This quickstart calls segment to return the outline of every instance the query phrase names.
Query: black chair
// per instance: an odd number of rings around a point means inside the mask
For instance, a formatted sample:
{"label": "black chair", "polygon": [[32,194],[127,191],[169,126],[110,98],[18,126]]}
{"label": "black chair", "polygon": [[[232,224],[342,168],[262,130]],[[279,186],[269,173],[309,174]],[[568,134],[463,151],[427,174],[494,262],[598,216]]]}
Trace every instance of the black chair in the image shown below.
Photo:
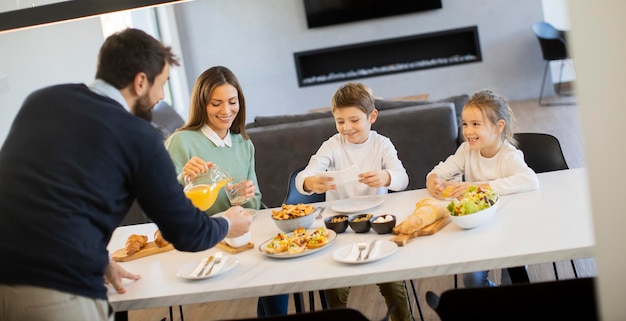
{"label": "black chair", "polygon": [[[267,321],[323,321],[334,320],[357,321],[371,321],[362,314],[362,313],[354,309],[346,308],[341,308],[339,309],[332,309],[326,310],[284,315],[264,317],[260,319]],[[259,320],[256,318],[249,318],[245,319],[231,319],[228,321],[248,321]],[[389,321],[389,311],[386,316],[380,321]]]}
{"label": "black chair", "polygon": [[[529,167],[533,169],[537,173],[549,172],[552,171],[569,169],[561,148],[559,140],[552,135],[543,133],[516,133],[514,136],[518,143],[518,147],[524,154],[524,158]],[[578,274],[573,260],[570,260],[575,277],[578,278]],[[557,269],[556,262],[552,262],[556,279],[559,280]]]}
{"label": "black chair", "polygon": [[595,291],[595,278],[581,278],[575,279],[512,285],[496,287],[488,287],[453,289],[442,292],[441,297],[429,290],[426,295],[427,303],[437,314],[441,321],[472,320],[561,320],[569,319],[584,320],[599,320]]}
{"label": "black chair", "polygon": [[557,96],[562,96],[561,91],[561,87],[563,68],[566,60],[569,56],[565,34],[565,32],[557,29],[547,22],[538,22],[532,25],[532,29],[538,40],[541,48],[543,58],[546,62],[542,82],[539,99],[539,105],[545,106],[550,105],[562,105],[568,103],[547,103],[543,102],[543,95],[546,81],[551,60],[552,61],[560,60],[560,74],[556,92]]}

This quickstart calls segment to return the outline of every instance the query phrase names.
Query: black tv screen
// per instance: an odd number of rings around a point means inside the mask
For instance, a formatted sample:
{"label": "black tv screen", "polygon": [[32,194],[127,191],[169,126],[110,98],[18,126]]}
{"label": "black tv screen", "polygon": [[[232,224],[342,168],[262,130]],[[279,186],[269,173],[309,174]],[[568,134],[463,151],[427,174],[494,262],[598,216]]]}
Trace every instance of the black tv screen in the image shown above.
{"label": "black tv screen", "polygon": [[308,28],[312,28],[357,21],[379,18],[442,8],[442,4],[441,0],[304,0],[305,11],[307,20]]}

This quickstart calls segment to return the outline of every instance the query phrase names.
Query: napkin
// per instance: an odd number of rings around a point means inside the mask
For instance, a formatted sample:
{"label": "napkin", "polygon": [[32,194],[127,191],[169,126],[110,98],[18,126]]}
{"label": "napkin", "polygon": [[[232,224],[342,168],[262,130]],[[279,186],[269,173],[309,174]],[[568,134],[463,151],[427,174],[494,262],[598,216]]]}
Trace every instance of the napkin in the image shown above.
{"label": "napkin", "polygon": [[[199,277],[200,272],[202,271],[209,257],[205,257],[207,258],[202,258],[200,262],[196,268],[190,273],[190,275],[195,277]],[[207,267],[207,269],[210,268],[211,264],[210,263]]]}
{"label": "napkin", "polygon": [[327,171],[318,173],[321,175],[328,176],[333,178],[336,185],[341,185],[350,183],[358,181],[358,176],[360,172],[358,166],[354,165],[346,169],[338,171]]}
{"label": "napkin", "polygon": [[355,244],[353,244],[351,249],[345,259],[347,261],[356,261],[357,258],[359,254],[358,246],[355,242]]}

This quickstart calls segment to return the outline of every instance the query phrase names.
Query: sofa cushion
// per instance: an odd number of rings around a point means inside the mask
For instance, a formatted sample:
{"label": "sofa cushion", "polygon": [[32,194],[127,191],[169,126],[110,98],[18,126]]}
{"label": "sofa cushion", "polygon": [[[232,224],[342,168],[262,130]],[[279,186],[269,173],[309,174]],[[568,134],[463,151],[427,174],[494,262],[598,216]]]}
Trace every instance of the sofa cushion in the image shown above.
{"label": "sofa cushion", "polygon": [[254,122],[246,124],[246,129],[251,128],[273,125],[285,123],[289,123],[310,120],[322,118],[329,118],[333,116],[329,110],[325,112],[315,112],[300,114],[289,115],[271,116],[259,116],[255,117]]}
{"label": "sofa cushion", "polygon": [[[458,122],[460,119],[462,108],[469,98],[468,94],[462,94],[460,95],[452,96],[432,101],[426,100],[393,100],[376,98],[375,102],[375,106],[379,111],[397,108],[412,107],[412,106],[427,105],[440,102],[451,102],[454,104],[454,108]],[[312,112],[300,114],[269,116],[259,116],[255,117],[254,122],[246,124],[246,129],[265,126],[309,120],[332,117],[332,113],[329,111],[323,111],[319,112]]]}
{"label": "sofa cushion", "polygon": [[[409,175],[409,185],[407,189],[425,188],[425,176],[438,162],[443,160],[456,150],[456,140],[458,136],[458,129],[453,103],[442,102],[395,109],[381,110],[377,120],[371,128],[390,138],[398,151],[398,155]],[[264,203],[270,207],[279,207],[286,196],[289,176],[294,170],[308,164],[310,157],[318,150],[322,143],[337,132],[333,117],[322,118],[250,128],[247,132],[255,146],[255,157],[257,177]]]}

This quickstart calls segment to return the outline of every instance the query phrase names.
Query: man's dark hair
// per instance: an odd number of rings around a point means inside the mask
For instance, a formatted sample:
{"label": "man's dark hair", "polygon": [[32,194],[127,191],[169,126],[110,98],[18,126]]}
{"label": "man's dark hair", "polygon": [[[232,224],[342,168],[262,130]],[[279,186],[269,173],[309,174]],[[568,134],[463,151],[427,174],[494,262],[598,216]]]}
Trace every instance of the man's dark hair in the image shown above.
{"label": "man's dark hair", "polygon": [[143,72],[147,75],[148,81],[152,84],[157,76],[162,72],[166,62],[171,66],[179,66],[178,58],[173,54],[170,46],[165,46],[160,42],[148,34],[141,30],[128,28],[120,32],[113,34],[106,39],[99,52],[96,76],[96,79],[101,79],[118,89],[124,88],[130,84],[138,73]]}

